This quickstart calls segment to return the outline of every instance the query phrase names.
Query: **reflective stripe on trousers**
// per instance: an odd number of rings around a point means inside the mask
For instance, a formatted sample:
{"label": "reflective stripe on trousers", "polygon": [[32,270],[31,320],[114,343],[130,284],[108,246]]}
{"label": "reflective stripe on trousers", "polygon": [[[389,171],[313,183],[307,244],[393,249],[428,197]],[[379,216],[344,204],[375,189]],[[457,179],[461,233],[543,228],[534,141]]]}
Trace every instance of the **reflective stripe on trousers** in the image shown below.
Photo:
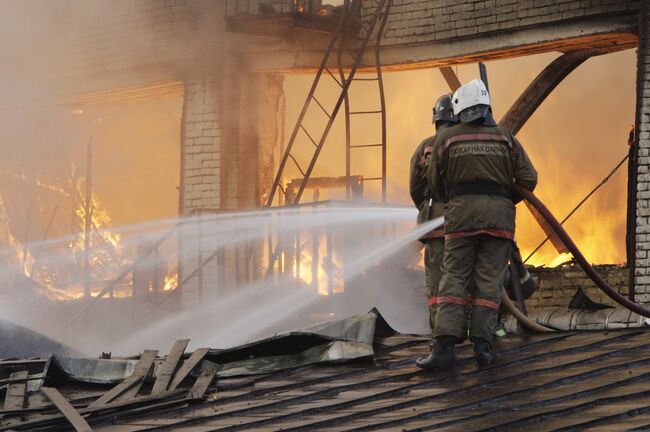
{"label": "reflective stripe on trousers", "polygon": [[486,299],[474,298],[469,294],[466,300],[459,297],[447,296],[437,296],[431,297],[428,301],[429,306],[440,304],[449,304],[466,305],[477,306],[495,310],[499,309],[499,304]]}

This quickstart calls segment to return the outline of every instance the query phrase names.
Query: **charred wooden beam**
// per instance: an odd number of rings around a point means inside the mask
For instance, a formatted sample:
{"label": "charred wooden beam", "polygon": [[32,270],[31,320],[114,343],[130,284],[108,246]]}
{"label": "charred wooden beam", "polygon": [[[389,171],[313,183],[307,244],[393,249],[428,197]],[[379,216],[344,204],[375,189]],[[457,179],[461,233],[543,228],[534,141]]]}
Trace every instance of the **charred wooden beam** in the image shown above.
{"label": "charred wooden beam", "polygon": [[77,432],[92,432],[93,430],[84,418],[79,413],[56,388],[44,387],[41,390],[46,397],[54,404],[65,417]]}
{"label": "charred wooden beam", "polygon": [[451,66],[444,66],[439,68],[440,72],[450,88],[453,93],[461,86],[461,84],[457,76]]}
{"label": "charred wooden beam", "polygon": [[485,64],[483,62],[479,62],[479,66],[480,78],[483,82],[485,86],[489,93],[489,85],[487,71]]}
{"label": "charred wooden beam", "polygon": [[501,126],[517,134],[522,127],[547,97],[562,81],[567,76],[582,63],[590,57],[597,54],[593,51],[577,51],[564,54],[553,61],[535,78],[514,103],[500,121]]}
{"label": "charred wooden beam", "polygon": [[160,372],[158,373],[152,389],[152,395],[161,394],[166,391],[168,386],[177,367],[179,361],[189,342],[189,338],[176,341],[160,368]]}
{"label": "charred wooden beam", "polygon": [[190,391],[188,398],[192,400],[199,400],[203,398],[214,378],[216,374],[216,370],[206,370],[198,377]]}
{"label": "charred wooden beam", "polygon": [[11,372],[5,398],[4,405],[4,410],[23,409],[28,376],[28,371]]}
{"label": "charred wooden beam", "polygon": [[133,374],[121,382],[99,398],[90,405],[90,408],[98,407],[108,403],[121,396],[129,398],[135,397],[145,377],[151,368],[158,352],[154,350],[145,350],[135,368]]}
{"label": "charred wooden beam", "polygon": [[173,380],[169,386],[169,390],[175,390],[181,383],[191,372],[203,359],[210,349],[206,348],[199,348],[186,360],[183,363],[179,369],[176,373]]}
{"label": "charred wooden beam", "polygon": [[[125,401],[112,402],[98,406],[90,406],[79,409],[78,413],[83,416],[92,416],[93,420],[98,420],[104,417],[114,418],[122,416],[132,415],[136,413],[150,412],[185,404],[194,400],[191,395],[185,389],[166,392],[160,395],[151,395],[141,396]],[[19,430],[26,430],[31,431],[37,428],[54,427],[60,425],[65,418],[62,414],[53,414],[51,415],[44,415],[31,418],[24,421],[18,421],[0,425],[0,432]],[[34,410],[25,410],[26,413]]]}

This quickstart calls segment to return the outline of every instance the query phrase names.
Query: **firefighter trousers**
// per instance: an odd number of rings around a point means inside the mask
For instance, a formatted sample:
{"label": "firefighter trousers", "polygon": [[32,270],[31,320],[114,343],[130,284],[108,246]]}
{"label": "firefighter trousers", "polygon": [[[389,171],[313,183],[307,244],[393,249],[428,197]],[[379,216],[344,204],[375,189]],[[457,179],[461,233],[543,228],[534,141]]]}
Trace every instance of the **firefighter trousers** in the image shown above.
{"label": "firefighter trousers", "polygon": [[471,307],[471,320],[469,331],[470,339],[483,338],[491,344],[493,340],[493,333],[497,323],[497,318],[504,275],[511,252],[512,240],[486,235],[479,235],[470,237],[445,240],[442,273],[438,295],[435,299],[438,308],[435,322],[434,337],[447,336],[454,336],[459,343],[467,338],[466,306]]}
{"label": "firefighter trousers", "polygon": [[442,265],[444,250],[444,238],[432,238],[426,240],[425,245],[424,265],[425,267],[425,278],[427,297],[429,304],[429,321],[432,332],[435,326],[437,307],[435,299],[437,298],[439,285],[442,275]]}

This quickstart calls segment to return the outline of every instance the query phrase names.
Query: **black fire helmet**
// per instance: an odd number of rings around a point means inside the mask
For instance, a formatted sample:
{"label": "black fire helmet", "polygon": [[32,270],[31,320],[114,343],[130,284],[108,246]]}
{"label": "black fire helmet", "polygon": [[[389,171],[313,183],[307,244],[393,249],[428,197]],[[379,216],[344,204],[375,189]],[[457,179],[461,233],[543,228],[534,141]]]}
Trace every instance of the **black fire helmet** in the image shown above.
{"label": "black fire helmet", "polygon": [[435,105],[433,109],[433,122],[436,126],[437,130],[438,129],[454,125],[459,123],[459,119],[457,115],[454,114],[452,104],[452,94],[450,93],[442,96],[437,100]]}

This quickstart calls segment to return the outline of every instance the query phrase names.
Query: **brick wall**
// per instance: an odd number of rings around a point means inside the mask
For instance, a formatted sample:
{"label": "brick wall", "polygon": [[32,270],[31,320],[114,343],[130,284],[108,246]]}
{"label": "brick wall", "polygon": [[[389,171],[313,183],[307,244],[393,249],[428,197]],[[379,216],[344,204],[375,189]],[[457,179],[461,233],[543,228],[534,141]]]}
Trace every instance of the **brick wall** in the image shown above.
{"label": "brick wall", "polygon": [[187,52],[186,44],[190,29],[191,0],[151,0],[145,1],[114,0],[110,2],[92,1],[88,7],[92,7],[97,19],[80,23],[79,49],[84,53],[85,66],[82,62],[82,71],[100,68],[107,69],[114,69],[125,66],[166,61],[177,61],[184,58]]}
{"label": "brick wall", "polygon": [[[460,38],[500,31],[506,31],[531,26],[564,22],[568,20],[599,16],[606,17],[611,14],[629,11],[636,11],[638,7],[638,0],[474,0],[457,1],[437,0],[394,0],[384,40],[382,45],[395,45],[427,42],[455,38]],[[368,6],[371,0],[363,0],[364,7]]]}
{"label": "brick wall", "polygon": [[[382,44],[382,63],[385,70],[397,70],[438,67],[445,65],[487,61],[548,52],[600,48],[614,50],[635,47],[639,0],[394,0]],[[258,44],[250,43],[244,48],[255,69],[271,71],[313,70],[319,66],[328,38],[302,31],[283,41],[260,40]],[[370,0],[362,0],[362,18],[367,21],[375,12]],[[362,61],[364,66],[373,67],[372,52],[368,52]],[[248,0],[237,0],[244,3]]]}
{"label": "brick wall", "polygon": [[221,204],[221,155],[222,121],[221,117],[223,66],[225,44],[224,3],[204,0],[116,0],[109,2],[101,0],[88,0],[73,6],[62,4],[60,13],[62,22],[51,28],[61,33],[62,70],[56,71],[62,75],[60,92],[68,95],[91,94],[119,93],[127,89],[151,87],[155,89],[157,83],[179,81],[183,83],[184,102],[180,151],[182,161],[180,213],[186,213],[201,207],[219,208]]}
{"label": "brick wall", "polygon": [[110,1],[96,0],[87,0],[82,2],[56,4],[59,21],[51,23],[46,37],[54,40],[52,47],[61,61],[56,62],[57,71],[70,79],[61,81],[67,93],[77,93],[116,89],[121,87],[144,86],[163,80],[181,79],[191,51],[187,49],[195,34],[199,0],[114,0]]}
{"label": "brick wall", "polygon": [[650,164],[650,8],[647,2],[642,2],[640,13],[639,42],[637,53],[637,112],[636,121],[638,154],[637,161],[637,173],[638,181],[637,185],[636,232],[635,288],[636,300],[645,303],[650,302],[650,180],[650,174],[649,170]]}
{"label": "brick wall", "polygon": [[[617,305],[592,282],[580,267],[572,266],[563,266],[555,268],[533,268],[529,269],[534,276],[538,277],[540,283],[537,292],[526,301],[527,307],[533,309],[551,307],[567,307],[577,289],[581,288],[590,299],[596,302],[611,305]],[[623,295],[627,295],[629,283],[629,272],[627,267],[616,265],[599,265],[594,268],[616,291]]]}

